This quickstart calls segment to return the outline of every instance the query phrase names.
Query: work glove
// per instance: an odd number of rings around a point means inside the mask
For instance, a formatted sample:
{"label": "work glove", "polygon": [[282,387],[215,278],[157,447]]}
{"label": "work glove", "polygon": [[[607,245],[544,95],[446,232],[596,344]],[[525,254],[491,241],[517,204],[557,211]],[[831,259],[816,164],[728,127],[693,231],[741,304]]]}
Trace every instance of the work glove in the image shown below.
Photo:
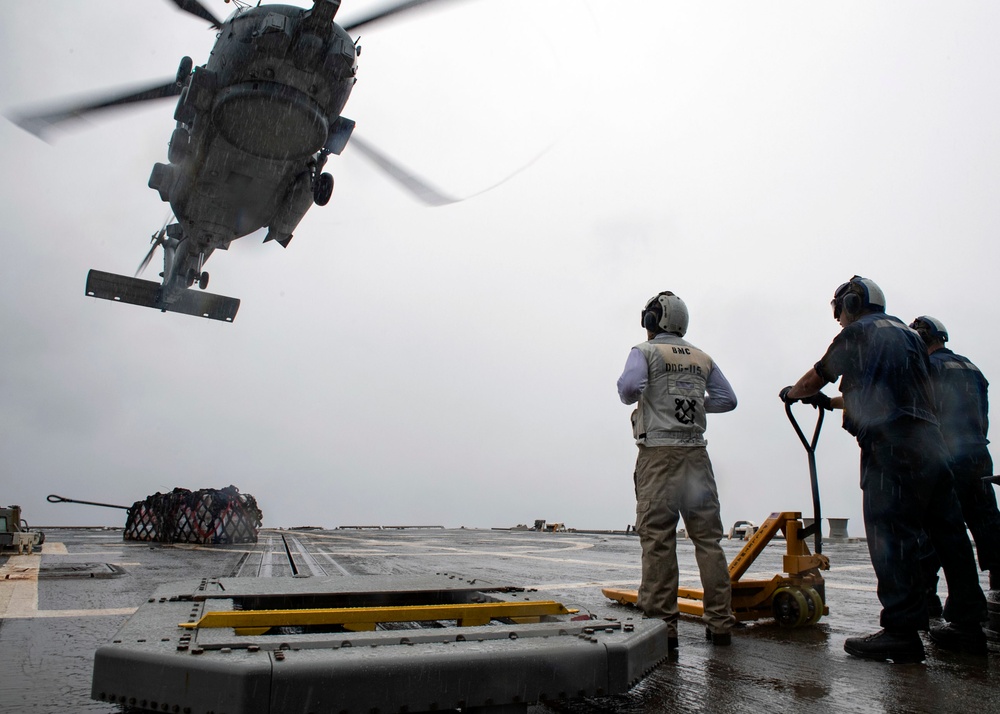
{"label": "work glove", "polygon": [[800,401],[805,404],[809,404],[818,409],[833,410],[832,403],[832,399],[823,392],[817,392],[817,393],[808,397],[804,397]]}
{"label": "work glove", "polygon": [[792,404],[798,401],[798,399],[788,397],[788,392],[792,390],[793,386],[789,385],[780,390],[779,397],[783,403],[788,404]]}

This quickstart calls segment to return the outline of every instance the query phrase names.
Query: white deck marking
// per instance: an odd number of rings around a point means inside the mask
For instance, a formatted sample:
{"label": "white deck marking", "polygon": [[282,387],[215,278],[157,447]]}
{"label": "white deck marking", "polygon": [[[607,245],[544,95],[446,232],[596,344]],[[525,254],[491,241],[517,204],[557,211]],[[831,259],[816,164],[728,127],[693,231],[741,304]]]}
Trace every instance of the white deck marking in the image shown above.
{"label": "white deck marking", "polygon": [[825,580],[825,588],[830,589],[849,590],[865,592],[877,592],[877,586],[872,586],[857,584],[843,584],[831,582],[830,580]]}
{"label": "white deck marking", "polygon": [[[0,567],[0,619],[24,619],[132,615],[137,608],[128,608],[53,610],[38,610],[38,576],[41,560],[41,554],[36,555],[12,555],[4,565]],[[56,543],[46,552],[47,542],[43,547],[43,552],[58,554],[66,553],[65,545]]]}
{"label": "white deck marking", "polygon": [[321,556],[327,561],[339,570],[342,575],[346,576],[350,576],[350,573],[343,567],[333,558],[331,554],[321,549],[316,552]]}
{"label": "white deck marking", "polygon": [[258,577],[271,577],[272,573],[272,555],[274,539],[270,537],[268,537],[265,548],[262,553],[262,558],[258,572]]}

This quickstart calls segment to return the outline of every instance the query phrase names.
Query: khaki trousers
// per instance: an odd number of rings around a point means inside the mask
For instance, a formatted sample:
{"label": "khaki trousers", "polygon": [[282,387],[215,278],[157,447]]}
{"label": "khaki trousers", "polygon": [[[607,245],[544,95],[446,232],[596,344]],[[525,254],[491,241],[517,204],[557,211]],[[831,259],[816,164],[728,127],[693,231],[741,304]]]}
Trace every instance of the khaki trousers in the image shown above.
{"label": "khaki trousers", "polygon": [[663,619],[672,626],[671,635],[675,634],[678,615],[677,594],[679,578],[676,551],[676,532],[679,518],[683,518],[688,535],[693,542],[704,594],[704,622],[714,632],[728,632],[735,622],[731,608],[731,589],[726,558],[720,542],[723,535],[718,494],[711,463],[706,448],[670,446],[646,447],[640,445],[634,476],[636,499],[636,528],[642,548],[642,580],[638,595],[638,606],[646,616]]}

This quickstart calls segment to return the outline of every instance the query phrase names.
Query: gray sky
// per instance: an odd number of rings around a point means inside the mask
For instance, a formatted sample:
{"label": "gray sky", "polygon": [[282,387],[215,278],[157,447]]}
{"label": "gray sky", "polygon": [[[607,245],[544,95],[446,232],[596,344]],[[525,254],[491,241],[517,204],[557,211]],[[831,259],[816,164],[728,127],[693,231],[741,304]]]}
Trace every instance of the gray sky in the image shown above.
{"label": "gray sky", "polygon": [[[776,395],[817,361],[837,331],[828,303],[836,286],[858,272],[881,284],[892,314],[938,316],[952,332],[951,347],[976,361],[988,377],[1000,374],[995,324],[1000,126],[1000,6],[992,2],[590,2],[566,0],[459,0],[364,31],[358,84],[345,111],[365,137],[452,194],[473,195],[543,153],[531,167],[490,192],[449,207],[425,209],[349,149],[327,165],[338,183],[329,206],[311,208],[287,251],[251,235],[211,259],[212,290],[244,301],[233,325],[85,298],[84,281],[90,267],[132,275],[169,210],[146,185],[153,162],[166,160],[173,102],[120,113],[47,143],[1,122],[3,223],[0,448],[4,503],[20,503],[30,524],[124,524],[123,512],[45,502],[46,494],[127,505],[157,491],[234,485],[258,498],[268,526],[381,524],[509,526],[542,518],[580,528],[623,528],[634,519],[629,408],[619,403],[614,386],[630,347],[643,338],[638,311],[649,296],[667,288],[684,297],[692,316],[688,338],[716,358],[741,400],[736,412],[710,417],[708,435],[727,528],[737,519],[760,521],[772,510],[811,510],[806,457]],[[6,111],[93,90],[171,77],[183,55],[205,62],[215,34],[166,2],[54,0],[6,5],[0,38],[0,109]],[[857,446],[839,426],[839,414],[827,420],[817,454],[824,515],[851,517],[851,533],[862,533]],[[344,0],[340,20],[379,3]],[[815,412],[802,406],[796,413],[810,431]],[[219,16],[232,7],[209,2]]]}

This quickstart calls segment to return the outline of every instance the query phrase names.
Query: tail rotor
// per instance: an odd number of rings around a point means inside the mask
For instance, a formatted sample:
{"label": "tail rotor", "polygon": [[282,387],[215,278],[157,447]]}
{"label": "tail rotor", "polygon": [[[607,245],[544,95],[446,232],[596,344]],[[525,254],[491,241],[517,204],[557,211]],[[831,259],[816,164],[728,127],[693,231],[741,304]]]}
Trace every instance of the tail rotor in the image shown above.
{"label": "tail rotor", "polygon": [[158,232],[153,234],[150,241],[152,245],[150,249],[140,264],[134,276],[138,277],[146,268],[151,261],[157,248],[163,245],[166,241],[167,226],[172,218],[172,215],[168,215],[161,228]]}

